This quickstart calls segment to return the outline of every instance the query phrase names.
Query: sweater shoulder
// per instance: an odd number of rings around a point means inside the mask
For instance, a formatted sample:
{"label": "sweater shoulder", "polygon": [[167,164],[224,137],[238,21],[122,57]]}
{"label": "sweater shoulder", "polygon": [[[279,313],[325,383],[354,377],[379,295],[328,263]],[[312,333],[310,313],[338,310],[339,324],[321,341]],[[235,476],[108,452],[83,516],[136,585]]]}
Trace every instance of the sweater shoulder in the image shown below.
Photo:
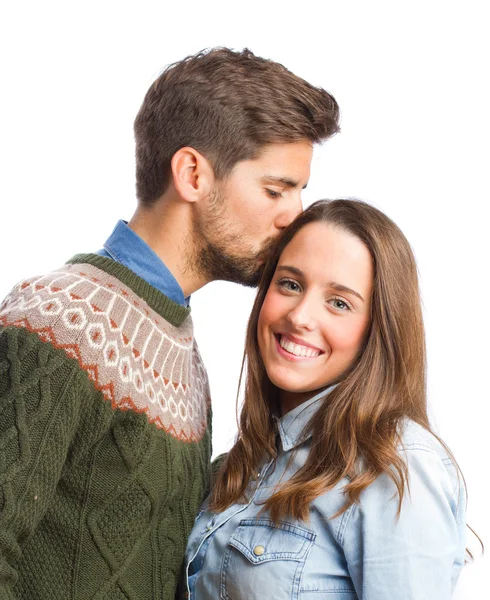
{"label": "sweater shoulder", "polygon": [[0,306],[0,328],[23,329],[35,335],[42,341],[63,352],[86,372],[95,388],[114,409],[130,410],[145,414],[150,422],[179,440],[186,442],[199,440],[207,430],[207,414],[210,402],[207,376],[193,336],[192,319],[188,318],[179,326],[170,323],[141,297],[116,277],[91,264],[73,263],[47,274],[27,279],[17,284]]}

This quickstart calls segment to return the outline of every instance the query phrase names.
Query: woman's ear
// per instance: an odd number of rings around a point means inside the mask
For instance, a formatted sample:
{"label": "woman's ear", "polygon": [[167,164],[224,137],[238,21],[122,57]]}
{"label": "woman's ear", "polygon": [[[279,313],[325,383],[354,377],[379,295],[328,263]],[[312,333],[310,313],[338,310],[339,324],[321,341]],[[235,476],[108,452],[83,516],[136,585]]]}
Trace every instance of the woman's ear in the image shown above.
{"label": "woman's ear", "polygon": [[176,152],[172,158],[171,163],[171,170],[173,178],[174,187],[179,195],[184,201],[191,202],[197,202],[209,196],[214,187],[215,179],[214,171],[209,161],[200,153],[192,147],[183,147]]}

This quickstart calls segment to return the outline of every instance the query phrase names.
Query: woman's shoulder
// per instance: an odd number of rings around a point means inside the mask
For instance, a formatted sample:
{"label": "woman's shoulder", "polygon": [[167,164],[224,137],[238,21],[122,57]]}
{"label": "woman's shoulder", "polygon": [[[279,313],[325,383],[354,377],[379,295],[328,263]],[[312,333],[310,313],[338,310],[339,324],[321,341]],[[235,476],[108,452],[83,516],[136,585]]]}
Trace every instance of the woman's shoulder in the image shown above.
{"label": "woman's shoulder", "polygon": [[[450,450],[438,436],[426,428],[412,420],[406,419],[399,427],[400,440],[398,451],[404,460],[407,468],[407,498],[417,502],[417,497],[426,498],[428,494],[433,498],[444,498],[453,513],[461,512],[466,502],[466,492],[464,482],[458,465]],[[386,483],[388,478],[384,475],[380,479]],[[377,487],[375,483],[372,487],[374,492]],[[394,482],[388,481],[392,486]]]}
{"label": "woman's shoulder", "polygon": [[359,501],[353,504],[343,516],[345,524],[348,520],[351,527],[366,520],[372,520],[381,528],[396,523],[405,523],[408,532],[412,525],[419,527],[422,522],[429,528],[430,519],[442,518],[460,525],[464,524],[465,500],[465,487],[457,465],[445,445],[433,433],[414,421],[406,420],[400,427],[400,442],[397,448],[407,467],[407,478],[402,502],[399,506],[398,488],[392,477],[387,473],[383,473],[362,492]]}
{"label": "woman's shoulder", "polygon": [[[396,484],[389,473],[384,473],[362,491],[358,501],[350,506],[339,518],[337,525],[337,539],[350,565],[358,571],[359,579],[368,576],[370,583],[381,580],[406,581],[406,590],[418,582],[422,590],[424,582],[440,581],[440,585],[448,586],[457,575],[464,561],[465,545],[466,501],[465,487],[456,464],[451,457],[451,453],[437,437],[421,425],[408,420],[399,428],[400,440],[398,450],[407,468],[407,480],[401,500]],[[362,568],[366,564],[370,565],[369,573],[363,573]]]}
{"label": "woman's shoulder", "polygon": [[411,482],[415,479],[428,485],[441,486],[447,496],[461,495],[461,490],[464,486],[459,468],[449,448],[433,433],[413,420],[407,419],[400,426],[400,442],[398,446],[398,450],[407,465],[409,489]]}
{"label": "woman's shoulder", "polygon": [[398,445],[398,451],[402,454],[404,454],[406,459],[409,460],[409,455],[414,453],[424,455],[424,453],[432,456],[431,460],[427,455],[427,461],[435,460],[449,466],[455,466],[453,458],[447,446],[433,433],[418,423],[410,419],[406,419],[400,423],[399,429],[400,441]]}

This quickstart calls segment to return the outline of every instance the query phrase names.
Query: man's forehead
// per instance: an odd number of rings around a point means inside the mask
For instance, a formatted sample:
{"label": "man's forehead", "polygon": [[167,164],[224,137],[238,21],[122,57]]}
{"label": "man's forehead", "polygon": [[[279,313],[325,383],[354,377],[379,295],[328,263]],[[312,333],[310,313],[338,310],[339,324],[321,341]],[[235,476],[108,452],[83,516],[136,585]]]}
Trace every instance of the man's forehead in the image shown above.
{"label": "man's forehead", "polygon": [[312,158],[313,150],[312,144],[308,141],[299,141],[290,143],[278,144],[270,144],[264,147],[255,160],[265,166],[269,166],[272,168],[277,168],[277,165],[281,165],[285,170],[293,168],[300,168],[309,167]]}

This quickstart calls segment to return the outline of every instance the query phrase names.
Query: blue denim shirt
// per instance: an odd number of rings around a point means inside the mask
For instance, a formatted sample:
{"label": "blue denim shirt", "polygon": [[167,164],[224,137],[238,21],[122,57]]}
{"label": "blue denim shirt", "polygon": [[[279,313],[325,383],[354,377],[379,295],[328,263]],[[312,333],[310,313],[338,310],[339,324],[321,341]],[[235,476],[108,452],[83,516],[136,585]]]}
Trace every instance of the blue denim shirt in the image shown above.
{"label": "blue denim shirt", "polygon": [[124,265],[176,303],[183,305],[189,305],[189,298],[185,299],[182,289],[170,271],[158,256],[143,239],[134,232],[125,221],[119,220],[110,236],[105,243],[103,249],[99,250],[96,254],[110,258]]}
{"label": "blue denim shirt", "polygon": [[234,505],[216,515],[203,507],[196,520],[188,542],[185,561],[184,597],[200,600],[215,600],[219,598],[230,600],[317,600],[324,598],[339,600],[449,600],[464,562],[465,548],[465,490],[453,463],[442,446],[430,433],[411,421],[405,423],[402,434],[403,445],[399,449],[408,465],[410,490],[405,493],[399,518],[397,518],[398,498],[394,484],[389,477],[382,475],[362,493],[360,500],[339,516],[333,517],[343,505],[345,480],[312,502],[308,523],[286,518],[274,525],[267,512],[259,514],[275,485],[290,478],[306,461],[311,445],[311,437],[302,436],[304,427],[314,415],[330,388],[294,409],[277,421],[282,448],[275,462],[266,462],[249,486],[248,503]]}

